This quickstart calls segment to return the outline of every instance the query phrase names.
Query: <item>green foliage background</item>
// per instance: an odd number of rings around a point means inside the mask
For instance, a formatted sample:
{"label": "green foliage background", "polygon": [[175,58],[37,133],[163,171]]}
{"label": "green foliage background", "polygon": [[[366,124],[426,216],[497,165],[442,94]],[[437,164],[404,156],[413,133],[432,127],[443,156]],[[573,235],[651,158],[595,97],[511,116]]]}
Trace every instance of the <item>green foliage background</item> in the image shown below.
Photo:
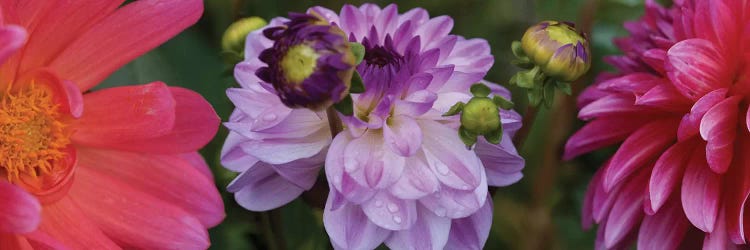
{"label": "green foliage background", "polygon": [[[574,99],[558,96],[555,106],[540,113],[525,146],[521,151],[527,162],[522,181],[511,186],[499,189],[495,196],[493,226],[486,249],[593,249],[595,230],[583,231],[580,225],[580,208],[586,185],[596,169],[612,150],[590,154],[569,162],[560,162],[563,141],[580,123],[575,117]],[[594,61],[591,73],[573,87],[579,91],[588,84],[596,73],[610,68],[601,61],[603,56],[618,53],[611,42],[612,38],[627,35],[621,25],[624,21],[637,19],[643,12],[643,0],[435,0],[431,1],[396,1],[401,12],[417,7],[426,8],[432,16],[449,15],[455,19],[453,33],[468,37],[480,37],[489,40],[496,59],[494,66],[486,78],[504,85],[517,69],[508,62],[513,58],[509,48],[513,40],[519,40],[524,30],[533,23],[547,19],[576,21],[590,31]],[[268,19],[293,11],[300,12],[318,4],[338,11],[344,3],[360,4],[365,1],[316,1],[206,0],[204,16],[199,23],[157,49],[139,58],[112,75],[101,87],[146,83],[159,80],[173,85],[186,87],[198,91],[213,105],[225,122],[233,107],[224,94],[226,89],[235,85],[231,75],[232,66],[224,64],[220,56],[220,39],[225,28],[238,17],[259,16]],[[283,208],[268,213],[253,213],[240,208],[224,189],[236,174],[223,170],[218,160],[218,154],[227,131],[223,127],[214,140],[202,152],[214,171],[218,187],[224,197],[227,216],[222,224],[210,230],[213,249],[331,249],[321,221],[322,212],[298,200]],[[516,90],[514,97],[519,112],[523,113],[525,93]],[[390,1],[373,1],[383,7]]]}

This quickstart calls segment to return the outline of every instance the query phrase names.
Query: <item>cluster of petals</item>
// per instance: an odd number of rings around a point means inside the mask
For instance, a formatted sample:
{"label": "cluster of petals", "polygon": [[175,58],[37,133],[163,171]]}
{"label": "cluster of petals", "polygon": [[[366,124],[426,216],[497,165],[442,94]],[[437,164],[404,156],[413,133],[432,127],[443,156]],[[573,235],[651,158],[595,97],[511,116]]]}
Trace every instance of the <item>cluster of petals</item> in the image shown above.
{"label": "cluster of petals", "polygon": [[[361,249],[374,248],[383,243],[395,249],[481,248],[488,237],[492,214],[488,186],[504,186],[519,181],[524,163],[510,140],[521,124],[518,113],[504,110],[500,112],[505,133],[499,145],[490,144],[482,139],[474,148],[468,149],[456,133],[460,124],[457,117],[442,117],[453,104],[470,100],[469,86],[481,81],[494,61],[487,42],[481,39],[469,39],[449,34],[453,25],[452,19],[445,16],[431,18],[424,9],[413,9],[400,15],[395,4],[381,8],[370,3],[359,7],[345,5],[339,14],[319,6],[308,9],[344,30],[352,42],[362,43],[366,51],[365,59],[357,68],[365,87],[365,92],[352,95],[355,113],[350,116],[339,114],[345,128],[333,138],[325,112],[316,112],[305,109],[290,109],[284,106],[269,83],[262,82],[254,73],[266,64],[257,59],[260,53],[274,44],[258,30],[249,34],[246,43],[245,60],[235,67],[235,77],[242,87],[227,90],[228,96],[237,107],[226,126],[231,130],[222,153],[222,162],[230,170],[242,172],[228,187],[239,204],[250,210],[267,210],[286,204],[314,185],[323,165],[330,190],[324,212],[324,224],[334,246],[341,249]],[[494,94],[509,98],[510,92],[495,84],[484,82],[493,89]],[[277,18],[270,21],[269,28],[283,24],[287,19]]]}
{"label": "cluster of petals", "polygon": [[[5,102],[0,108],[0,113],[7,114],[7,100],[19,89],[44,87],[52,96],[61,117],[67,117],[65,128],[69,143],[64,161],[53,162],[48,173],[20,173],[21,179],[14,179],[9,166],[0,166],[0,249],[115,249],[128,248],[151,249],[206,249],[209,245],[208,228],[217,225],[224,217],[223,204],[208,166],[196,151],[212,139],[219,126],[219,120],[209,103],[194,91],[158,83],[91,90],[118,68],[164,42],[197,21],[204,8],[201,0],[142,0],[124,4],[125,0],[83,0],[61,1],[35,0],[0,0],[0,98]],[[54,181],[42,192],[19,183],[31,179],[28,174]],[[0,134],[3,138],[16,135],[3,130]]]}
{"label": "cluster of petals", "polygon": [[593,150],[621,142],[617,151],[594,176],[586,195],[583,211],[583,223],[586,228],[598,222],[597,248],[622,248],[637,242],[638,249],[673,249],[702,244],[704,249],[730,249],[748,242],[747,230],[750,226],[745,211],[750,193],[750,132],[748,106],[750,94],[750,3],[744,0],[719,0],[715,1],[679,0],[669,9],[647,0],[645,16],[641,20],[626,23],[625,27],[632,35],[614,41],[625,55],[606,58],[608,62],[617,68],[617,73],[602,73],[594,84],[579,96],[580,118],[589,122],[571,137],[566,146],[565,157],[569,159]]}

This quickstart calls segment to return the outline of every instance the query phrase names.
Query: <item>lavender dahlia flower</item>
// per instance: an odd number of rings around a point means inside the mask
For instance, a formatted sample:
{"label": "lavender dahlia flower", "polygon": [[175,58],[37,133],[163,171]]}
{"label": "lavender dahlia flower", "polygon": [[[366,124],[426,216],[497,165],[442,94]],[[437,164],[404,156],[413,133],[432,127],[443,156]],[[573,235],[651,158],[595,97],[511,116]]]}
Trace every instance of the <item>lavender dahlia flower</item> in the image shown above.
{"label": "lavender dahlia flower", "polygon": [[[487,185],[504,186],[519,181],[524,163],[511,142],[512,135],[520,128],[520,116],[512,111],[500,110],[504,134],[500,144],[494,145],[481,138],[469,151],[457,135],[459,118],[442,116],[453,104],[471,99],[470,86],[482,80],[493,61],[487,41],[480,39],[469,39],[449,34],[453,24],[452,18],[444,16],[431,18],[424,9],[414,9],[400,15],[395,4],[382,9],[376,5],[366,4],[358,8],[350,5],[344,6],[340,14],[321,7],[311,8],[307,13],[316,13],[348,34],[349,41],[361,43],[365,48],[365,58],[356,70],[362,76],[365,92],[352,95],[354,114],[350,116],[339,114],[346,128],[332,140],[325,115],[305,109],[289,109],[275,104],[280,102],[271,84],[260,80],[254,73],[266,65],[257,58],[259,52],[275,45],[257,31],[248,35],[245,61],[237,65],[235,75],[242,88],[228,90],[228,95],[238,107],[227,125],[232,131],[225,145],[222,160],[228,168],[242,173],[229,187],[240,204],[251,210],[263,210],[277,207],[291,200],[313,184],[319,168],[324,164],[331,191],[324,212],[324,224],[334,246],[340,249],[372,249],[384,242],[391,248],[404,249],[481,248],[488,237],[492,214]],[[487,82],[494,94],[509,98],[509,91]],[[284,19],[273,19],[269,28],[282,23]]]}

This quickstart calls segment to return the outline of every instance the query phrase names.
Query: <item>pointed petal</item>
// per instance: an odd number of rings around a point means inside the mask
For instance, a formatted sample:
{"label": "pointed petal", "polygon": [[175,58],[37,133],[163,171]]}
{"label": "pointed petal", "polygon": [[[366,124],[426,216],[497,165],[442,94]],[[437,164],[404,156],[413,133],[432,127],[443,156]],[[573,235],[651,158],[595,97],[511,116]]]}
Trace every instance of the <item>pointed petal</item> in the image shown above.
{"label": "pointed petal", "polygon": [[690,113],[684,115],[678,129],[678,138],[682,140],[699,134],[700,123],[704,115],[714,106],[725,99],[725,97],[729,90],[724,88],[710,92],[699,99],[692,107]]}
{"label": "pointed petal", "polygon": [[644,215],[643,206],[643,189],[646,185],[647,180],[647,171],[641,171],[639,175],[632,178],[625,183],[623,189],[619,194],[613,205],[606,222],[604,236],[604,243],[607,248],[612,248],[622,241],[629,234],[635,230],[638,223]]}
{"label": "pointed petal", "polygon": [[637,245],[638,249],[678,249],[686,233],[690,226],[689,222],[683,213],[680,206],[679,201],[675,195],[660,211],[653,215],[648,215],[644,218],[639,231]]}
{"label": "pointed petal", "polygon": [[524,175],[520,172],[524,167],[525,161],[517,152],[509,136],[503,135],[500,143],[496,145],[488,142],[483,138],[479,139],[474,149],[475,152],[480,159],[487,175],[488,183],[491,186],[506,186],[517,182]]}
{"label": "pointed petal", "polygon": [[19,187],[9,183],[4,180],[0,180],[0,201],[3,205],[0,208],[0,233],[27,233],[36,229],[40,222],[41,218],[41,206],[39,202],[35,197]]}
{"label": "pointed petal", "polygon": [[428,163],[439,180],[444,184],[452,188],[463,190],[473,190],[479,186],[480,179],[484,172],[481,168],[481,162],[473,151],[467,150],[465,145],[457,135],[457,131],[435,121],[421,120],[420,124],[425,135],[423,143],[423,148]]}
{"label": "pointed petal", "polygon": [[693,100],[697,100],[705,94],[716,89],[725,87],[732,82],[726,72],[730,72],[727,69],[726,61],[718,50],[711,42],[700,39],[689,39],[678,42],[668,50],[668,55],[666,66],[667,75],[678,90],[685,96]]}
{"label": "pointed petal", "polygon": [[383,128],[383,137],[384,135],[386,145],[388,145],[392,152],[404,157],[413,156],[422,145],[422,131],[416,121],[410,117],[401,115],[403,116],[392,116]]}
{"label": "pointed petal", "polygon": [[570,160],[585,153],[620,142],[626,139],[635,131],[652,119],[642,116],[607,116],[595,119],[585,125],[569,138],[565,146],[565,151],[563,157],[564,160]]}
{"label": "pointed petal", "polygon": [[335,189],[331,188],[323,215],[323,223],[333,245],[338,249],[374,249],[384,241],[389,235],[390,231],[379,227],[370,221],[360,207],[361,206],[344,201],[344,203],[336,208],[333,207],[334,200],[338,194],[335,194]]}
{"label": "pointed petal", "polygon": [[664,203],[665,203],[682,179],[686,166],[696,147],[696,142],[693,140],[678,143],[672,146],[663,153],[656,162],[650,178],[648,193],[650,204],[645,205],[650,206],[650,210],[655,212],[659,210]]}
{"label": "pointed petal", "polygon": [[450,233],[446,249],[483,249],[486,242],[489,236],[492,220],[492,199],[488,196],[484,205],[476,212],[470,216],[465,218],[455,219],[452,221]]}
{"label": "pointed petal", "polygon": [[447,242],[451,226],[451,220],[447,218],[437,216],[431,211],[421,206],[417,206],[419,217],[413,226],[408,229],[394,232],[391,235],[385,242],[388,247],[392,249],[429,249],[438,250],[443,249]]}
{"label": "pointed petal", "polygon": [[732,160],[734,152],[734,142],[737,131],[739,103],[743,97],[738,96],[733,96],[718,103],[705,114],[701,120],[700,127],[700,133],[702,138],[707,141],[706,151],[706,155],[709,165],[713,171],[720,174],[726,172]]}
{"label": "pointed petal", "polygon": [[362,204],[362,209],[367,216],[372,222],[380,227],[390,230],[404,230],[410,228],[416,222],[418,215],[417,216],[416,202],[413,200],[404,200],[393,196],[386,192],[379,192],[370,200]]}
{"label": "pointed petal", "polygon": [[40,230],[69,247],[75,249],[84,249],[88,248],[103,249],[121,249],[118,245],[100,229],[96,223],[83,211],[79,208],[80,206],[74,201],[66,197],[52,204],[45,206],[43,222],[40,226]]}
{"label": "pointed petal", "polygon": [[705,232],[713,232],[719,208],[721,183],[721,176],[711,171],[706,161],[705,154],[702,150],[696,150],[689,162],[682,183],[681,194],[682,203],[685,214],[692,224],[699,229]]}

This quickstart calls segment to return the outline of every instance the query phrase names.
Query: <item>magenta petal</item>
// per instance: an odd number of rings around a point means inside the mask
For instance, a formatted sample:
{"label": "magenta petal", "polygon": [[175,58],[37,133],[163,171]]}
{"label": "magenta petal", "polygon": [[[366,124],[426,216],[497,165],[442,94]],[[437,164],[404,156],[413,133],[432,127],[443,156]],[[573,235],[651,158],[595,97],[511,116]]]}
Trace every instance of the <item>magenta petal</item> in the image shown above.
{"label": "magenta petal", "polygon": [[707,141],[706,151],[706,155],[709,165],[713,171],[720,174],[726,172],[732,160],[734,151],[734,142],[737,131],[738,113],[739,109],[738,105],[742,98],[739,96],[733,96],[720,102],[710,109],[701,120],[700,127],[700,133],[702,138]]}
{"label": "magenta petal", "polygon": [[635,98],[633,95],[625,94],[610,94],[610,95],[603,97],[584,106],[579,112],[578,117],[583,120],[590,120],[597,117],[606,116],[619,116],[629,114],[639,114],[641,115],[649,113],[649,110],[635,105]]}
{"label": "magenta petal", "polygon": [[656,158],[669,145],[674,142],[675,136],[673,131],[675,131],[677,124],[676,120],[668,119],[652,122],[640,128],[628,137],[612,158],[610,165],[605,174],[604,183],[605,190],[611,190],[614,186],[637,170]]}
{"label": "magenta petal", "polygon": [[335,189],[331,188],[331,192],[328,197],[324,211],[323,218],[323,222],[326,230],[334,246],[338,249],[374,249],[384,241],[389,235],[390,231],[377,226],[371,222],[359,206],[345,201],[336,208],[332,208],[337,195]]}
{"label": "magenta petal", "polygon": [[683,117],[678,128],[678,138],[681,140],[691,137],[699,133],[700,123],[706,112],[718,103],[725,99],[725,97],[729,90],[724,88],[712,91],[700,98],[692,107],[690,112]]}
{"label": "magenta petal", "polygon": [[696,150],[689,162],[682,183],[681,194],[682,203],[685,214],[692,224],[699,229],[705,232],[713,232],[714,227],[719,208],[720,196],[720,188],[721,176],[711,171],[706,161],[705,154],[702,150]]}
{"label": "magenta petal", "polygon": [[643,117],[633,116],[608,116],[595,119],[585,125],[569,138],[566,144],[563,159],[568,160],[572,159],[578,156],[603,147],[611,145],[624,140],[636,130],[649,120]]}
{"label": "magenta petal", "polygon": [[383,228],[390,230],[402,230],[410,228],[416,221],[418,216],[417,214],[416,203],[414,200],[406,200],[395,197],[386,192],[380,192],[371,199],[361,205],[364,212],[373,223]]}
{"label": "magenta petal", "polygon": [[488,238],[493,216],[492,211],[492,200],[489,196],[482,207],[472,215],[468,217],[453,220],[451,226],[449,238],[447,243],[445,249],[483,249],[485,243]]}
{"label": "magenta petal", "polygon": [[4,180],[0,180],[0,204],[4,204],[0,208],[0,233],[27,233],[35,230],[41,221],[41,206],[39,202],[35,197],[19,187],[9,183]]}
{"label": "magenta petal", "polygon": [[3,63],[12,55],[25,44],[28,36],[26,30],[19,26],[13,25],[7,25],[0,28],[0,63]]}
{"label": "magenta petal", "polygon": [[650,89],[641,96],[637,97],[635,103],[636,105],[647,106],[667,111],[678,112],[683,112],[690,109],[692,102],[683,96],[670,84],[660,84]]}
{"label": "magenta petal", "polygon": [[438,250],[443,249],[447,242],[449,233],[451,228],[451,219],[437,216],[431,211],[419,205],[417,209],[419,217],[413,226],[406,230],[395,231],[391,235],[385,242],[388,247],[392,249],[429,249]]}
{"label": "magenta petal", "polygon": [[689,222],[681,210],[679,200],[674,197],[660,210],[655,215],[645,216],[641,224],[638,237],[637,245],[638,249],[677,249],[680,245],[686,233],[690,226]]}
{"label": "magenta petal", "polygon": [[712,233],[706,233],[704,238],[703,245],[703,249],[720,250],[729,250],[742,249],[741,246],[734,245],[729,236],[727,232],[726,221],[726,215],[724,210],[720,210],[716,223],[716,228]]}
{"label": "magenta petal", "polygon": [[711,42],[700,39],[689,39],[678,42],[668,50],[668,55],[666,66],[667,75],[678,90],[685,96],[694,100],[698,99],[710,91],[727,86],[731,82],[725,72],[731,72],[726,70],[728,66],[720,51]]}
{"label": "magenta petal", "polygon": [[648,194],[650,202],[649,206],[650,210],[655,212],[659,210],[664,203],[665,203],[682,179],[686,164],[695,150],[695,141],[684,141],[676,144],[667,149],[659,158],[656,163],[650,177]]}
{"label": "magenta petal", "polygon": [[421,147],[423,135],[421,129],[415,120],[410,117],[402,115],[403,116],[394,116],[390,118],[388,123],[383,128],[383,135],[386,143],[394,153],[404,157],[413,156]]}
{"label": "magenta petal", "polygon": [[597,88],[614,92],[630,92],[636,95],[641,95],[656,86],[662,84],[665,80],[655,75],[648,73],[632,73],[620,77],[609,79],[598,84]]}
{"label": "magenta petal", "polygon": [[607,248],[612,248],[633,231],[644,214],[642,207],[643,197],[643,187],[646,185],[647,177],[645,170],[640,175],[630,179],[625,185],[619,194],[609,214],[605,227],[604,238],[604,242]]}

